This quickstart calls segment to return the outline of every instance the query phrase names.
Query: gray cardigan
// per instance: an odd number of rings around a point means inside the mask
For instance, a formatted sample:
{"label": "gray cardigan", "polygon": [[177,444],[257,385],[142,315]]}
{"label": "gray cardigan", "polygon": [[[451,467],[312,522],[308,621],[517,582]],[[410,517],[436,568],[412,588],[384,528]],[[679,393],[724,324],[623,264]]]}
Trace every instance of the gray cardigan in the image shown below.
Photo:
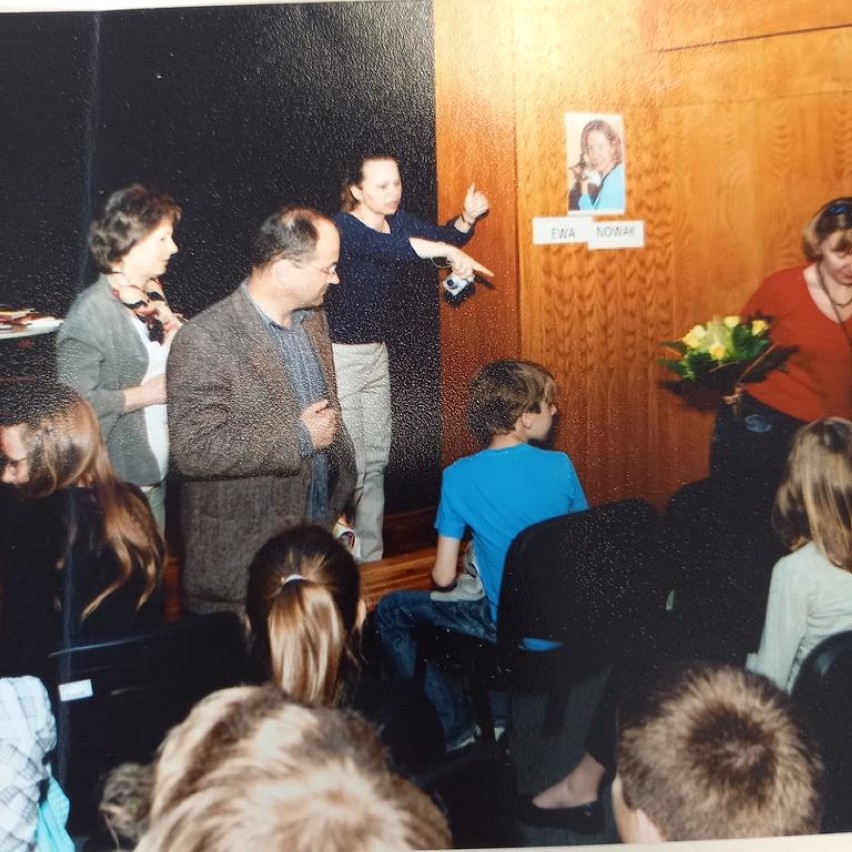
{"label": "gray cardigan", "polygon": [[160,469],[149,444],[143,408],[124,413],[124,389],[140,385],[148,368],[148,357],[142,342],[132,325],[137,320],[113,294],[106,276],[101,275],[95,283],[79,294],[70,308],[57,336],[58,379],[73,387],[90,402],[98,417],[111,462],[119,478],[140,485],[150,485],[161,481]]}

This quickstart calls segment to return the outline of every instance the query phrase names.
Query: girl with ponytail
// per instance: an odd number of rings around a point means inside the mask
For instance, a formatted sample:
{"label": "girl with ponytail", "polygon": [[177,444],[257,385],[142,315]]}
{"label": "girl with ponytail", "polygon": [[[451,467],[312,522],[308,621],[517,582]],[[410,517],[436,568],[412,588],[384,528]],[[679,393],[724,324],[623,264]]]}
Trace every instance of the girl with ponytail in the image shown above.
{"label": "girl with ponytail", "polygon": [[345,675],[356,667],[357,638],[365,615],[365,605],[360,596],[360,578],[357,565],[349,552],[324,528],[306,525],[293,528],[272,538],[258,551],[251,565],[247,602],[247,612],[253,635],[254,655],[266,678],[271,679],[294,698],[311,704],[331,706],[339,702]]}
{"label": "girl with ponytail", "polygon": [[443,733],[434,708],[414,681],[383,681],[360,668],[360,636],[367,609],[360,595],[360,571],[350,552],[324,527],[304,525],[284,531],[270,540],[258,551],[250,567],[246,610],[252,633],[253,654],[262,680],[273,682],[293,698],[315,706],[341,706],[358,711],[379,729],[381,740],[390,753],[395,768],[402,773],[414,773],[423,769],[443,750]]}

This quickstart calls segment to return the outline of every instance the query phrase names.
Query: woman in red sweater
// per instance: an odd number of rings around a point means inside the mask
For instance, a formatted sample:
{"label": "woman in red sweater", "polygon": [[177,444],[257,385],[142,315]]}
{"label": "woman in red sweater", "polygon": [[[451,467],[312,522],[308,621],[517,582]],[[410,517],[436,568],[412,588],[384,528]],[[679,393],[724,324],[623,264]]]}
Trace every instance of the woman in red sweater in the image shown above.
{"label": "woman in red sweater", "polygon": [[772,321],[772,342],[795,349],[782,369],[769,372],[765,380],[748,385],[748,391],[742,394],[740,416],[724,405],[717,417],[711,448],[711,474],[719,477],[755,480],[774,490],[780,479],[793,433],[805,423],[832,416],[852,419],[852,197],[830,200],[810,219],[803,232],[803,250],[810,264],[777,272],[765,280],[744,306],[741,315],[769,317]]}

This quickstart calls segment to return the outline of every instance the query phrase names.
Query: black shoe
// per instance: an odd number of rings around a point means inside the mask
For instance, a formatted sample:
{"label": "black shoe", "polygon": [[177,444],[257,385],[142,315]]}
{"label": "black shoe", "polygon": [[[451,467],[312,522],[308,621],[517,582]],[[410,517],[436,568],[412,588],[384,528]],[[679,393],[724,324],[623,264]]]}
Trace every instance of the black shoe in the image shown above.
{"label": "black shoe", "polygon": [[604,815],[602,803],[598,800],[577,807],[559,808],[541,808],[534,805],[532,796],[522,796],[518,802],[518,816],[521,821],[527,824],[539,827],[554,828],[566,828],[581,834],[597,834],[602,832],[604,827]]}

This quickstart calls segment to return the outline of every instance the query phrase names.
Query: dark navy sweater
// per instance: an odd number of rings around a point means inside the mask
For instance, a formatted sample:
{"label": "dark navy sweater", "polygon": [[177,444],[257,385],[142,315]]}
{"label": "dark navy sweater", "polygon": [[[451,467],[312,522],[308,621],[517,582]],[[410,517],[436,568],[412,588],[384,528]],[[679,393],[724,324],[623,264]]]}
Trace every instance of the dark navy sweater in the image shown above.
{"label": "dark navy sweater", "polygon": [[463,233],[453,226],[455,219],[443,226],[429,224],[401,210],[386,218],[391,230],[389,234],[380,233],[367,226],[352,214],[343,212],[336,214],[334,220],[341,235],[341,251],[337,269],[341,283],[329,289],[324,302],[329,323],[331,340],[335,343],[354,344],[381,342],[387,337],[390,321],[391,293],[402,266],[420,260],[408,241],[410,236],[462,246],[470,240],[474,232]]}

